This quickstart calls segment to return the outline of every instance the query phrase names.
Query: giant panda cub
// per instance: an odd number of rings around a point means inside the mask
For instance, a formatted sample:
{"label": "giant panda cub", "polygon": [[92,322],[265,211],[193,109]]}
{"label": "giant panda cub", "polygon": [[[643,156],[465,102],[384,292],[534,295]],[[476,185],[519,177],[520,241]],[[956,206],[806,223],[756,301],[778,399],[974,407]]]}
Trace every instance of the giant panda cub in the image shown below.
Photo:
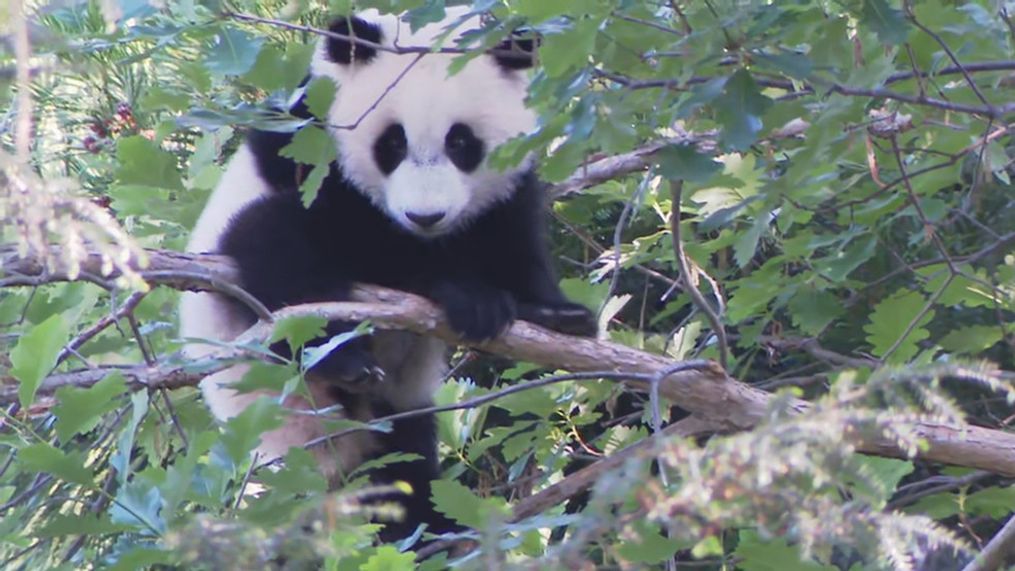
{"label": "giant panda cub", "polygon": [[[489,152],[502,143],[535,127],[535,116],[524,104],[531,58],[514,56],[501,50],[475,58],[454,75],[448,75],[452,54],[402,55],[326,36],[315,50],[310,76],[331,78],[338,86],[327,120],[339,152],[313,204],[304,208],[298,188],[307,170],[278,154],[294,135],[254,130],[232,159],[194,229],[187,251],[224,253],[236,261],[243,287],[271,310],[302,303],[347,300],[354,282],[372,283],[421,294],[441,306],[453,330],[467,341],[492,339],[519,317],[569,334],[593,334],[595,323],[587,308],[568,301],[557,286],[544,239],[544,197],[529,160],[503,172],[486,165]],[[263,435],[258,450],[260,460],[271,460],[328,433],[327,426],[307,410],[340,408],[343,415],[362,421],[428,405],[446,370],[447,348],[440,340],[401,331],[380,331],[339,347],[307,373],[309,397],[289,396],[283,405],[304,413],[289,415],[282,427]],[[421,522],[436,534],[454,528],[430,503],[430,481],[439,477],[434,416],[420,416],[395,422],[390,433],[356,432],[310,448],[333,485],[363,461],[393,452],[417,453],[423,460],[389,464],[371,475],[378,484],[405,480],[414,492],[401,498],[407,517],[386,526],[381,539],[390,540],[412,533]],[[220,295],[188,292],[181,303],[181,335],[190,339],[231,340],[255,322],[252,312]],[[428,46],[466,11],[458,8],[443,22],[413,31],[396,17],[371,11],[335,20],[330,31],[385,46]],[[229,389],[248,369],[243,364],[207,377],[201,385],[205,399],[218,419],[229,419],[262,395]],[[356,324],[332,322],[316,346]],[[213,345],[191,344],[186,350],[193,358],[212,351]],[[474,20],[454,30],[452,40],[479,23]],[[311,118],[301,102],[289,112]]]}

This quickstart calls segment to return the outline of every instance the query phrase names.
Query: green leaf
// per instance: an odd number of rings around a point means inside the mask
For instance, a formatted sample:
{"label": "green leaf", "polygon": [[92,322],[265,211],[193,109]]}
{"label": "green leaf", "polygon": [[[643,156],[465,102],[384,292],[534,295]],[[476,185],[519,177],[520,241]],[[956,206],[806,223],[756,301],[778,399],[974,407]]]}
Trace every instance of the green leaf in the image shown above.
{"label": "green leaf", "polygon": [[512,4],[512,8],[517,14],[526,18],[531,25],[555,16],[559,15],[562,10],[562,6],[554,2],[548,2],[545,0],[515,0]]}
{"label": "green leaf", "polygon": [[48,443],[38,443],[19,449],[17,457],[21,464],[21,469],[26,472],[44,472],[66,481],[89,487],[94,487],[93,474],[85,466],[85,458],[83,453],[73,453],[67,454]]}
{"label": "green leaf", "polygon": [[310,82],[306,89],[305,96],[305,102],[309,111],[317,118],[323,121],[327,121],[329,111],[336,95],[336,84],[330,78],[324,77],[319,77]]}
{"label": "green leaf", "polygon": [[159,489],[143,479],[134,479],[121,486],[117,492],[116,499],[109,512],[113,523],[132,526],[139,530],[149,533],[162,533],[165,528],[165,522],[160,514],[162,506],[162,499]]}
{"label": "green leaf", "polygon": [[330,170],[330,166],[325,163],[320,163],[315,166],[300,185],[299,189],[303,206],[308,208],[316,198],[325,178]]}
{"label": "green leaf", "polygon": [[65,442],[75,435],[92,430],[99,422],[104,414],[116,408],[119,404],[117,397],[126,392],[127,388],[124,378],[120,373],[113,372],[91,387],[83,389],[71,386],[63,386],[55,392],[57,402],[52,411],[57,418],[55,429],[59,439]]}
{"label": "green leaf", "polygon": [[768,225],[769,216],[767,212],[761,212],[755,219],[750,229],[739,236],[734,244],[734,258],[740,268],[744,268],[750,263],[756,251],[758,242],[767,229]]}
{"label": "green leaf", "polygon": [[805,286],[799,289],[789,301],[788,306],[794,324],[803,332],[809,335],[817,335],[830,323],[844,313],[845,309],[841,301],[830,292]]}
{"label": "green leaf", "polygon": [[482,528],[492,514],[507,515],[506,502],[500,498],[479,498],[468,488],[456,481],[444,480],[440,480],[432,482],[432,501],[437,510],[459,523],[469,527]]}
{"label": "green leaf", "polygon": [[19,401],[22,408],[26,409],[34,402],[35,394],[42,381],[56,365],[58,355],[63,346],[67,343],[69,336],[69,327],[60,314],[51,316],[41,323],[32,327],[27,333],[22,336],[10,354],[11,366],[10,372],[20,383],[18,390]]}
{"label": "green leaf", "polygon": [[998,325],[971,325],[954,329],[938,342],[942,348],[950,352],[976,356],[1002,340],[1002,327]]}
{"label": "green leaf", "polygon": [[425,459],[420,455],[415,453],[393,452],[365,462],[360,465],[353,471],[348,474],[347,479],[354,479],[357,475],[367,473],[372,470],[395,463],[406,463],[419,461]]}
{"label": "green leaf", "polygon": [[867,235],[853,240],[849,245],[827,257],[820,260],[816,265],[822,275],[834,282],[842,282],[858,267],[874,255],[877,242],[875,236]]}
{"label": "green leaf", "polygon": [[884,43],[896,45],[905,42],[908,32],[908,25],[901,10],[890,7],[885,0],[864,0],[861,15],[861,22],[874,31]]}
{"label": "green leaf", "polygon": [[575,68],[586,65],[593,50],[598,32],[599,21],[591,18],[578,21],[573,28],[562,33],[547,36],[542,42],[539,49],[539,60],[549,77],[558,77]]}
{"label": "green leaf", "polygon": [[208,70],[215,74],[222,76],[243,74],[253,67],[264,40],[263,36],[254,36],[242,30],[231,28],[225,28],[215,36],[212,47],[206,51],[204,63]]}
{"label": "green leaf", "polygon": [[863,456],[857,455],[854,460],[862,465],[865,472],[879,485],[881,489],[865,490],[872,494],[882,503],[887,502],[896,489],[900,481],[914,470],[912,462],[902,460],[872,456]]}
{"label": "green leaf", "polygon": [[134,527],[116,524],[109,520],[106,514],[85,514],[81,515],[63,514],[55,514],[46,521],[41,528],[30,532],[33,537],[45,538],[86,535],[100,535],[128,531],[132,531]]}
{"label": "green leaf", "polygon": [[789,545],[785,539],[779,538],[764,541],[753,531],[744,530],[740,532],[740,540],[733,555],[738,559],[738,569],[745,571],[837,571],[836,567],[803,560],[800,552],[797,547]]}
{"label": "green leaf", "polygon": [[[259,480],[275,492],[286,492],[295,496],[313,492],[324,493],[327,489],[327,483],[324,478],[313,455],[310,451],[297,447],[291,447],[285,457],[285,462],[279,471],[265,470],[259,471]],[[347,479],[351,479],[350,475]]]}
{"label": "green leaf", "polygon": [[679,179],[695,183],[703,183],[707,181],[716,173],[722,170],[723,165],[715,160],[710,156],[698,152],[692,145],[670,145],[662,149],[656,154],[660,175],[670,179]]}
{"label": "green leaf", "polygon": [[126,483],[131,475],[130,464],[134,443],[135,435],[138,427],[147,414],[149,403],[149,394],[145,391],[139,391],[131,395],[132,410],[130,423],[121,432],[117,442],[117,448],[110,457],[110,465],[116,469],[121,484]]}
{"label": "green leaf", "polygon": [[652,529],[647,525],[642,525],[637,536],[638,542],[625,541],[618,547],[618,553],[625,561],[633,563],[652,564],[661,563],[671,558],[677,550],[689,547],[687,543],[664,537],[657,529]]}
{"label": "green leaf", "polygon": [[293,355],[297,350],[309,341],[324,335],[327,320],[321,317],[313,316],[296,316],[284,318],[276,322],[269,340],[270,345],[285,338]]}
{"label": "green leaf", "polygon": [[756,140],[763,126],[762,117],[765,112],[772,104],[772,100],[761,94],[750,73],[744,69],[740,69],[725,83],[722,95],[715,99],[716,117],[723,127],[722,142],[728,148],[739,151],[747,150]]}
{"label": "green leaf", "polygon": [[282,407],[271,398],[264,396],[256,400],[240,413],[227,421],[220,441],[228,455],[234,464],[240,464],[247,459],[248,454],[260,443],[262,433],[272,430],[281,426],[283,422]]}
{"label": "green leaf", "polygon": [[308,125],[295,133],[291,142],[279,151],[280,156],[290,158],[298,162],[310,165],[328,164],[334,160],[337,155],[337,149],[334,140],[330,134],[322,128],[315,125]]}
{"label": "green leaf", "polygon": [[405,571],[415,569],[415,555],[412,551],[400,552],[393,546],[389,545],[385,545],[377,548],[375,553],[370,556],[368,560],[358,568],[362,571]]}
{"label": "green leaf", "polygon": [[1005,487],[992,487],[981,490],[969,495],[965,502],[966,511],[973,516],[985,515],[995,519],[1000,519],[1010,514],[1011,506],[1015,505],[1015,485]]}
{"label": "green leaf", "polygon": [[116,175],[117,181],[122,185],[134,185],[175,190],[183,190],[183,185],[176,159],[173,155],[161,149],[153,142],[142,136],[130,136],[121,138],[117,142],[117,158],[119,165]]}
{"label": "green leaf", "polygon": [[[926,305],[926,299],[920,292],[900,289],[877,305],[871,313],[869,323],[863,327],[867,334],[866,341],[872,345],[872,353],[881,358],[904,334],[912,321]],[[934,314],[934,310],[929,310],[919,321],[891,357],[891,362],[902,363],[915,356],[919,349],[916,343],[929,337],[929,333],[923,326],[931,320]]]}

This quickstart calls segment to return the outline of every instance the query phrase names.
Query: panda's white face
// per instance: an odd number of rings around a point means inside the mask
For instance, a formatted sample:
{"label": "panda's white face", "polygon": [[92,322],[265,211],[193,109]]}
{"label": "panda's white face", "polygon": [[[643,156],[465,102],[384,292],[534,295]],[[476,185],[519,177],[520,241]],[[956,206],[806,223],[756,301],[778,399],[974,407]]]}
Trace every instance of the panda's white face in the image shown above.
{"label": "panda's white face", "polygon": [[[488,54],[474,59],[452,77],[447,72],[455,54],[398,54],[356,46],[349,52],[350,46],[324,37],[317,49],[311,73],[331,78],[339,85],[328,119],[338,144],[340,164],[346,177],[401,226],[422,236],[436,236],[456,230],[495,203],[511,196],[518,174],[529,168],[528,161],[502,173],[488,167],[486,158],[493,149],[510,138],[534,128],[535,116],[524,104],[527,82],[523,72],[501,65]],[[381,16],[372,10],[331,29],[340,33],[349,33],[349,24],[354,35],[388,46],[429,46],[444,30],[441,24],[427,26],[410,35],[409,27],[394,16]],[[449,9],[449,21],[454,21],[466,9]]]}

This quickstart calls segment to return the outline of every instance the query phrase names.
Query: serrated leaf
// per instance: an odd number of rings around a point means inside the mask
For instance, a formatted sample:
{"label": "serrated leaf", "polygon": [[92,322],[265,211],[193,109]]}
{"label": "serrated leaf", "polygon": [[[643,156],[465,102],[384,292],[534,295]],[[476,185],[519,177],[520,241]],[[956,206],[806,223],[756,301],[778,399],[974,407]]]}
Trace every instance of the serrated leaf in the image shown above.
{"label": "serrated leaf", "polygon": [[413,551],[400,552],[393,546],[389,545],[385,545],[377,548],[375,552],[358,568],[362,571],[407,571],[415,568],[415,555]]}
{"label": "serrated leaf", "polygon": [[234,464],[240,464],[246,459],[248,454],[260,443],[262,433],[272,430],[281,426],[283,422],[282,407],[270,397],[261,397],[249,405],[239,414],[231,418],[227,421],[220,441],[228,455]]}
{"label": "serrated leaf", "polygon": [[205,67],[212,72],[221,76],[243,74],[252,68],[258,56],[264,38],[260,36],[255,36],[239,29],[233,28],[225,28],[215,35],[211,48],[207,50],[204,60]]}
{"label": "serrated leaf", "polygon": [[950,352],[972,355],[977,355],[991,347],[1001,340],[1003,336],[1001,325],[973,325],[952,330],[940,340],[939,345],[944,349]]}
{"label": "serrated leaf", "polygon": [[698,152],[692,145],[670,145],[660,150],[656,155],[660,174],[666,178],[684,180],[695,183],[703,183],[707,181],[716,173],[722,170],[723,165],[715,160],[710,156]]}
{"label": "serrated leaf", "polygon": [[130,136],[121,138],[117,142],[117,158],[119,166],[116,173],[116,179],[122,185],[133,185],[174,190],[183,190],[183,185],[176,159],[173,155],[161,149],[153,142],[141,136]]}
{"label": "serrated leaf", "polygon": [[38,443],[19,449],[17,457],[21,465],[21,469],[26,472],[44,472],[66,481],[94,488],[93,474],[85,466],[86,459],[82,453],[66,453],[48,443]]}
{"label": "serrated leaf", "polygon": [[109,511],[112,522],[118,524],[128,525],[147,533],[162,533],[165,528],[165,523],[160,513],[162,505],[162,499],[159,489],[143,479],[134,479],[121,486],[117,492],[116,499]]}
{"label": "serrated leaf", "polygon": [[992,487],[977,491],[969,495],[965,502],[966,511],[973,516],[985,515],[995,519],[999,519],[1005,517],[1011,513],[1011,506],[1015,505],[1015,485],[1005,487]]}
{"label": "serrated leaf", "polygon": [[874,255],[877,240],[874,236],[866,235],[853,240],[849,245],[819,261],[816,265],[822,275],[834,282],[840,282],[846,279],[850,273]]}
{"label": "serrated leaf", "polygon": [[752,259],[757,248],[757,245],[761,237],[767,229],[768,225],[768,214],[762,211],[755,219],[750,229],[739,236],[734,244],[734,259],[740,268],[746,267]]}
{"label": "serrated leaf", "polygon": [[110,457],[110,465],[114,467],[121,483],[126,483],[130,476],[130,462],[137,428],[147,413],[149,402],[149,394],[145,391],[139,391],[131,395],[131,401],[132,409],[130,422],[120,433],[117,443],[117,448]]}
{"label": "serrated leaf", "polygon": [[456,481],[444,480],[437,480],[432,483],[432,501],[436,509],[450,518],[463,525],[475,528],[482,528],[492,514],[507,515],[506,503],[500,498],[479,498],[468,488]]}
{"label": "serrated leaf", "polygon": [[530,24],[534,24],[542,21],[557,15],[561,12],[561,6],[553,2],[548,2],[545,0],[515,0],[512,4],[513,11],[519,15],[525,17]]}
{"label": "serrated leaf", "polygon": [[346,477],[351,480],[360,474],[365,474],[372,470],[392,464],[414,462],[424,459],[421,455],[415,453],[393,452],[365,462],[360,465]]}
{"label": "serrated leaf", "polygon": [[315,125],[308,125],[295,133],[291,142],[279,151],[280,156],[290,158],[298,162],[310,165],[329,164],[337,155],[337,150],[334,139],[323,129]]}
{"label": "serrated leaf", "polygon": [[329,111],[336,95],[336,84],[329,78],[323,77],[313,79],[306,88],[304,101],[309,111],[317,118],[323,121],[327,120]]}
{"label": "serrated leaf", "polygon": [[843,304],[836,296],[829,292],[808,287],[803,287],[788,301],[788,307],[794,323],[802,332],[811,335],[815,335],[822,331],[825,327],[845,311]]}
{"label": "serrated leaf", "polygon": [[896,45],[905,42],[908,32],[908,25],[901,10],[890,7],[886,0],[863,0],[863,7],[861,13],[861,22],[874,31],[884,43]]}
{"label": "serrated leaf", "polygon": [[278,320],[275,324],[269,339],[269,345],[285,338],[292,354],[296,354],[297,350],[311,340],[325,335],[327,320],[321,317],[313,316],[294,316]]}
{"label": "serrated leaf", "polygon": [[103,415],[117,407],[119,403],[117,398],[128,389],[121,373],[113,372],[89,388],[79,388],[71,386],[63,386],[55,392],[57,403],[53,408],[53,412],[57,419],[55,427],[58,438],[64,443],[77,434],[88,432],[97,426]]}
{"label": "serrated leaf", "polygon": [[[920,292],[900,289],[892,295],[878,303],[863,330],[867,333],[866,341],[872,345],[872,353],[881,358],[903,336],[912,321],[926,305],[926,299]],[[915,356],[919,349],[916,343],[929,337],[929,333],[923,326],[931,320],[934,314],[934,310],[929,310],[922,317],[891,357],[892,362],[904,362]]]}
{"label": "serrated leaf", "polygon": [[626,562],[648,564],[661,563],[672,558],[677,550],[688,547],[686,543],[665,537],[658,530],[644,529],[637,536],[637,542],[625,541],[618,547],[618,553]]}
{"label": "serrated leaf", "polygon": [[599,25],[598,21],[590,18],[577,21],[573,28],[562,33],[547,36],[541,43],[539,50],[539,60],[549,77],[559,77],[570,70],[585,65],[594,47]]}
{"label": "serrated leaf", "polygon": [[132,531],[134,527],[114,523],[104,514],[85,514],[81,515],[67,514],[55,514],[44,523],[42,528],[31,532],[32,537],[47,538],[69,536],[107,534],[128,531]]}
{"label": "serrated leaf", "polygon": [[301,201],[304,207],[308,208],[316,199],[324,180],[330,171],[330,166],[324,162],[315,166],[300,185],[299,190],[301,194]]}
{"label": "serrated leaf", "polygon": [[865,472],[879,485],[881,489],[869,490],[868,492],[874,494],[881,503],[886,502],[894,492],[902,478],[911,473],[914,468],[912,462],[897,459],[858,455],[854,460],[864,467]]}
{"label": "serrated leaf", "polygon": [[789,545],[785,539],[779,538],[762,541],[754,531],[740,531],[740,539],[734,555],[738,560],[738,568],[744,571],[837,571],[837,567],[824,565],[801,559],[801,554],[799,548]]}
{"label": "serrated leaf", "polygon": [[42,381],[56,365],[56,361],[60,351],[69,339],[69,327],[61,315],[57,314],[51,316],[41,323],[32,327],[27,333],[21,336],[10,355],[11,367],[10,372],[20,383],[18,390],[19,401],[22,408],[26,409],[34,402],[35,394]]}
{"label": "serrated leaf", "polygon": [[772,105],[772,100],[761,94],[750,73],[744,69],[740,69],[725,83],[722,95],[715,99],[716,117],[723,127],[721,138],[724,145],[728,148],[739,151],[747,150],[756,140],[763,126],[762,117],[767,109]]}
{"label": "serrated leaf", "polygon": [[[315,492],[324,493],[327,489],[327,483],[320,470],[317,461],[309,450],[293,446],[287,453],[282,467],[279,471],[263,470],[259,473],[259,480],[274,491],[300,495]],[[346,479],[352,479],[351,475]]]}

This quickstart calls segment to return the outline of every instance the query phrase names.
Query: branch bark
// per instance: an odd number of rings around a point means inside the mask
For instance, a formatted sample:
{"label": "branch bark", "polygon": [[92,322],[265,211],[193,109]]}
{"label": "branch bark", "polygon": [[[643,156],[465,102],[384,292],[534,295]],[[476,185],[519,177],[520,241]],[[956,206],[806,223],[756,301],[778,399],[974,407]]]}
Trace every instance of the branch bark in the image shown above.
{"label": "branch bark", "polygon": [[[591,371],[661,375],[675,364],[671,359],[607,341],[572,337],[552,332],[525,322],[517,322],[498,339],[474,347],[510,358],[576,372]],[[718,364],[712,363],[704,367],[685,369],[665,376],[659,383],[659,394],[718,431],[731,432],[750,429],[764,420],[771,395],[727,376]],[[368,319],[378,328],[403,329],[436,336],[453,343],[459,342],[436,306],[419,296],[372,286],[357,287],[353,302],[323,303],[289,307],[274,313],[275,318],[298,315],[315,315],[331,320],[358,321]],[[953,426],[925,421],[915,428],[928,444],[918,455],[928,461],[971,467],[1015,477],[1015,434],[974,426]],[[222,283],[236,288],[236,271],[226,257],[149,250],[147,267],[138,269],[141,276],[155,283],[193,291],[220,291]],[[179,386],[193,384],[208,371],[191,372],[187,364],[118,369],[134,386]],[[0,249],[3,270],[0,285],[33,285],[68,278],[60,275],[46,275],[40,263],[31,259],[18,259],[13,251]],[[48,394],[66,384],[95,383],[106,371],[99,369],[52,376],[44,381],[39,394]],[[872,435],[868,441],[854,441],[859,451],[893,457],[907,457],[889,437]],[[242,336],[243,340],[264,339],[272,326],[262,321]],[[641,378],[623,381],[630,389],[649,393],[652,383]],[[101,258],[91,255],[82,262],[82,269],[99,273]],[[810,406],[803,400],[794,400],[791,405],[801,413]],[[239,356],[236,352],[216,356],[226,358]]]}

